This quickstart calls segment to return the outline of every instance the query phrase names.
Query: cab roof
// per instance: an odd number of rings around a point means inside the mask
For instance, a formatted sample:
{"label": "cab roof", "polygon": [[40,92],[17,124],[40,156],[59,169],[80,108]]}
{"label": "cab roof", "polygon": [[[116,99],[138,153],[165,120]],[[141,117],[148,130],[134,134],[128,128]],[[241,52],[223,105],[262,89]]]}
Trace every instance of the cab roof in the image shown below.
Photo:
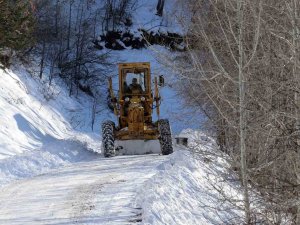
{"label": "cab roof", "polygon": [[150,62],[131,62],[129,63],[120,63],[118,64],[119,68],[119,69],[128,68],[137,68],[135,67],[144,68],[150,68]]}

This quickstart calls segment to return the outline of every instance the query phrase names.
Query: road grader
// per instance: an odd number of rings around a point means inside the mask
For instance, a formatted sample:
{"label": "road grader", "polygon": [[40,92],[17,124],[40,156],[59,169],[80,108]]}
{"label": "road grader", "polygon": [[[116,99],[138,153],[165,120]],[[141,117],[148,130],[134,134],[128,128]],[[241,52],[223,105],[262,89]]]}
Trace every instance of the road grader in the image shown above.
{"label": "road grader", "polygon": [[[119,85],[118,96],[116,97],[113,89],[112,78],[109,78],[109,96],[113,107],[114,113],[117,116],[118,122],[117,126],[113,121],[106,121],[102,123],[102,143],[105,157],[113,157],[124,147],[115,145],[116,142],[128,141],[132,142],[138,140],[145,142],[153,140],[158,140],[161,154],[166,155],[173,153],[171,131],[168,119],[160,119],[160,110],[161,98],[159,92],[159,86],[164,86],[164,80],[163,76],[155,77],[154,80],[154,93],[153,93],[150,67],[150,63],[146,62],[140,62],[138,63],[121,63],[118,65],[119,77]],[[156,109],[158,120],[154,122],[152,114],[154,109]],[[143,151],[138,149],[135,153],[142,154]],[[153,153],[151,150],[147,153]]]}

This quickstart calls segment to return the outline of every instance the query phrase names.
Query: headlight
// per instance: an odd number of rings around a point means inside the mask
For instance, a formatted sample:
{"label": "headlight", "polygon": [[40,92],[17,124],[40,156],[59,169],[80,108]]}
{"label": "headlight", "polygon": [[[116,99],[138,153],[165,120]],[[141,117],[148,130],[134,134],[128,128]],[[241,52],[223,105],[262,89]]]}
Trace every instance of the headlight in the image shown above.
{"label": "headlight", "polygon": [[145,97],[141,97],[141,101],[145,101]]}
{"label": "headlight", "polygon": [[130,98],[129,100],[129,97],[126,97],[125,100],[127,102],[129,102]]}

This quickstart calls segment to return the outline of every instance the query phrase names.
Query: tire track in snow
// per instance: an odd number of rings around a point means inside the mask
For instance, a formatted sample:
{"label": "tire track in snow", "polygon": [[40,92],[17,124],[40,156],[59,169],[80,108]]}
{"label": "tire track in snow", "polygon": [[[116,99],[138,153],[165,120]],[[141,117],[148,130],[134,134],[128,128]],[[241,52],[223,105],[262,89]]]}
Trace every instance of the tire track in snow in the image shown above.
{"label": "tire track in snow", "polygon": [[79,186],[66,198],[71,200],[69,201],[68,202],[68,207],[71,207],[71,212],[70,216],[75,224],[78,223],[82,224],[83,221],[84,223],[84,218],[89,218],[89,216],[96,207],[95,198],[95,196],[99,194],[104,186],[107,185],[111,184],[114,182],[108,180],[112,180],[111,176],[107,176],[107,177],[102,178],[90,184],[84,184]]}
{"label": "tire track in snow", "polygon": [[70,165],[30,179],[18,181],[0,189],[0,225],[30,225],[86,224],[122,225],[134,224],[139,224],[141,221],[141,209],[136,209],[134,204],[137,192],[142,186],[144,182],[157,172],[157,166],[167,159],[157,155],[148,155],[146,156],[122,156],[109,159],[102,159]]}

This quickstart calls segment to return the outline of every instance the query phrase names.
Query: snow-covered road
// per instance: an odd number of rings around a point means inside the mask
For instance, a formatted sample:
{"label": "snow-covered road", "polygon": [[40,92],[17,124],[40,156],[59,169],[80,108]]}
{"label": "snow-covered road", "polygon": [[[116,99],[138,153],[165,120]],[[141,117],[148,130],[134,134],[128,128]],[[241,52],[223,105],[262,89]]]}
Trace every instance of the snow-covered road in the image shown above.
{"label": "snow-covered road", "polygon": [[141,220],[141,209],[134,208],[134,204],[137,192],[141,188],[143,183],[157,172],[159,165],[168,159],[168,157],[156,155],[144,155],[142,156],[123,156],[106,159],[102,158],[94,161],[74,164],[27,180],[18,181],[0,189],[0,224],[19,225],[34,224],[135,224]]}

